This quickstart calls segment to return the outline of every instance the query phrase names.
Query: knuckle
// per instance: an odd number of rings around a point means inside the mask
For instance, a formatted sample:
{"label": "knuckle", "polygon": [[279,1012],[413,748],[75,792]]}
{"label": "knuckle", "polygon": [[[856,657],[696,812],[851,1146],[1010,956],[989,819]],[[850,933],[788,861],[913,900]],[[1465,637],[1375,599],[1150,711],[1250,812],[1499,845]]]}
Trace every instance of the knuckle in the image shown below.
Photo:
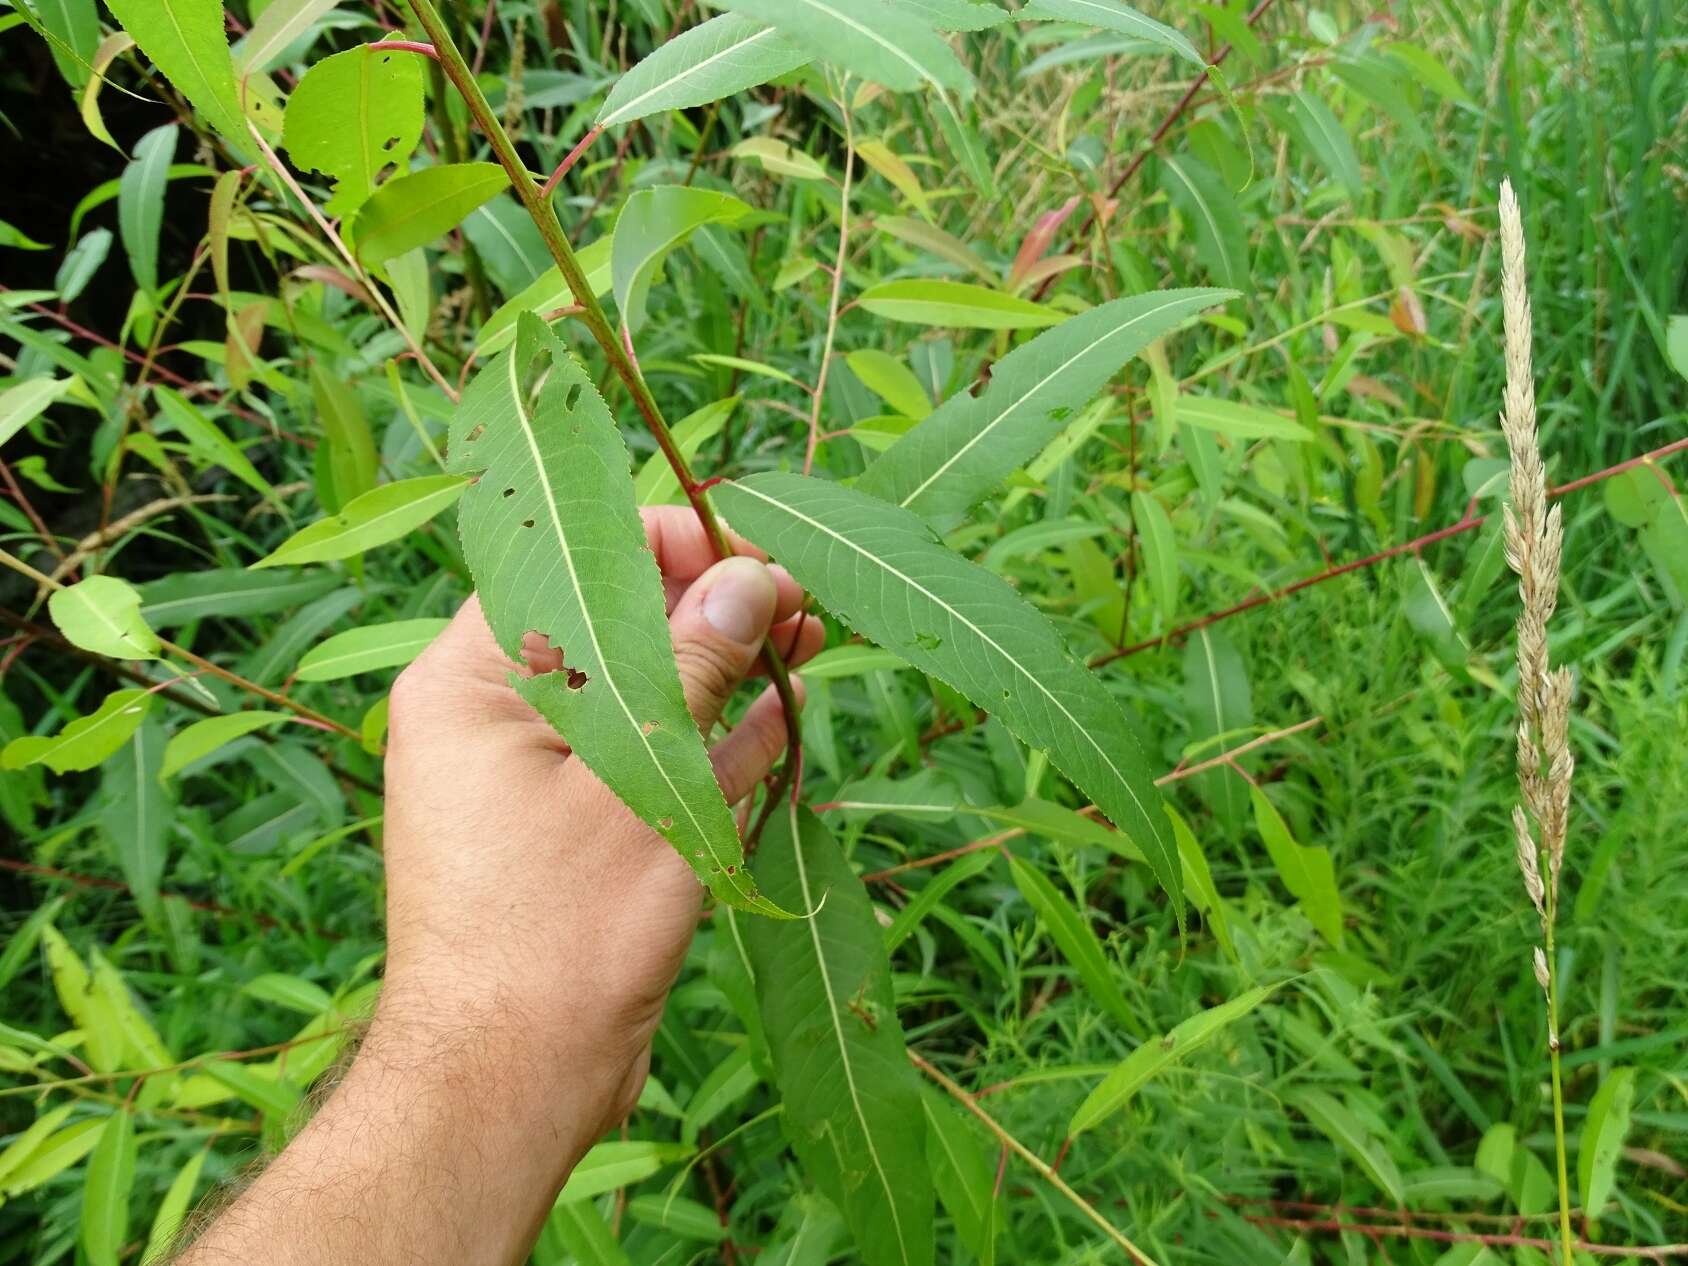
{"label": "knuckle", "polygon": [[676,661],[682,681],[695,692],[700,692],[706,697],[723,698],[729,693],[741,674],[734,649],[718,642],[700,639],[682,641],[675,648]]}

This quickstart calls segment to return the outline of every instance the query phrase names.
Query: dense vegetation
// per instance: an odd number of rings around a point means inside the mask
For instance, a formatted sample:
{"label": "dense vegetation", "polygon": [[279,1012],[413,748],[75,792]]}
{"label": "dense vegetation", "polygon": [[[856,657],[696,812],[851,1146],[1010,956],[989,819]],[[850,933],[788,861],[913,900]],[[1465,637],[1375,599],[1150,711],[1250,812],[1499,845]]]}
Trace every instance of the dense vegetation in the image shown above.
{"label": "dense vegetation", "polygon": [[[1567,538],[1552,660],[1574,669],[1572,814],[1555,954],[1572,1219],[1580,1259],[1688,1239],[1688,866],[1688,507],[1677,489],[1688,421],[1688,33],[1669,1],[1146,4],[1158,25],[1109,0],[752,2],[533,0],[335,6],[331,0],[11,0],[0,90],[12,159],[0,232],[0,817],[5,821],[0,1256],[107,1266],[160,1252],[191,1203],[284,1140],[372,1001],[381,970],[381,760],[387,689],[471,590],[495,525],[465,486],[480,425],[453,427],[455,397],[548,365],[580,388],[540,395],[540,419],[591,415],[595,382],[633,455],[603,497],[711,505],[800,575],[830,646],[805,672],[800,816],[754,810],[748,870],[777,898],[799,843],[838,895],[820,912],[853,985],[833,1058],[874,1068],[876,1102],[836,1136],[889,1157],[895,1191],[841,1183],[810,1154],[783,1052],[808,1005],[751,976],[800,952],[739,868],[701,871],[717,897],[670,1002],[640,1110],[576,1172],[533,1255],[535,1263],[1032,1261],[1532,1263],[1562,1259],[1546,1008],[1529,957],[1539,934],[1513,855],[1516,588],[1505,571],[1497,186],[1509,175],[1525,211],[1542,451]],[[892,557],[950,603],[992,606],[1008,651],[931,620],[868,557]],[[647,818],[648,780],[607,753],[605,778]],[[887,1232],[887,1200],[914,1212],[906,1238]],[[690,466],[678,475],[659,450],[651,418]],[[861,40],[826,14],[871,15]]]}

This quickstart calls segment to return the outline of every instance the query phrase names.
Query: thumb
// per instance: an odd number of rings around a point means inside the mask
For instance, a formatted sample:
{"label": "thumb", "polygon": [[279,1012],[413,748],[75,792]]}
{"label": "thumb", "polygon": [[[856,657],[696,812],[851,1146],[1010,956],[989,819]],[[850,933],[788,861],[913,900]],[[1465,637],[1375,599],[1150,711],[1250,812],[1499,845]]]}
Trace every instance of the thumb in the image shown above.
{"label": "thumb", "polygon": [[738,556],[717,562],[689,587],[670,618],[674,650],[687,704],[701,731],[707,736],[739,681],[751,670],[774,617],[778,595],[775,580],[764,564],[750,557]]}

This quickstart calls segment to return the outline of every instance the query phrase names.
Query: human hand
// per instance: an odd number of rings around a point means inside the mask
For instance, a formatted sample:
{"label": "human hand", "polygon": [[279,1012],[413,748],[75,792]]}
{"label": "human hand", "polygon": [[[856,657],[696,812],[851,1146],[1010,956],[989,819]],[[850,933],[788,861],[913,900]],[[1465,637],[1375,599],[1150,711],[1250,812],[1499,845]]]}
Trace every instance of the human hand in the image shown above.
{"label": "human hand", "polygon": [[[648,1067],[649,1043],[695,927],[703,890],[683,859],[614,797],[507,683],[511,668],[472,597],[436,641],[400,677],[391,695],[385,830],[389,941],[386,982],[369,1045],[485,1042],[526,1086],[534,1112],[555,1114],[555,1134],[578,1152],[632,1109]],[[719,563],[691,510],[667,507],[644,511],[647,535],[663,576],[676,655],[688,706],[707,737],[739,681],[753,671],[767,633],[789,663],[801,663],[821,645],[821,626],[797,613],[802,594],[789,576],[744,545],[741,556]],[[711,754],[729,804],[743,800],[767,774],[786,743],[784,711],[770,686]],[[562,657],[534,636],[524,648],[525,672],[555,671]]]}

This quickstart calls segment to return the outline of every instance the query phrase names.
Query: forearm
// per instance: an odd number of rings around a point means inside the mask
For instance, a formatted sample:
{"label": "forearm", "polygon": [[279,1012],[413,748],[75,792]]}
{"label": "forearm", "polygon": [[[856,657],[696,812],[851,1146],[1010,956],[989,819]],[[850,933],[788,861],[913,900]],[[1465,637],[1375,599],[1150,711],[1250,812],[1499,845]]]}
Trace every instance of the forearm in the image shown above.
{"label": "forearm", "polygon": [[180,1258],[179,1266],[261,1262],[278,1266],[382,1266],[386,1263],[449,1263],[453,1266],[505,1266],[523,1261],[567,1173],[592,1141],[582,1114],[546,1088],[557,1083],[557,1071],[503,1021],[445,1027],[435,1018],[397,1018],[385,1007],[341,1084],[308,1126]]}

